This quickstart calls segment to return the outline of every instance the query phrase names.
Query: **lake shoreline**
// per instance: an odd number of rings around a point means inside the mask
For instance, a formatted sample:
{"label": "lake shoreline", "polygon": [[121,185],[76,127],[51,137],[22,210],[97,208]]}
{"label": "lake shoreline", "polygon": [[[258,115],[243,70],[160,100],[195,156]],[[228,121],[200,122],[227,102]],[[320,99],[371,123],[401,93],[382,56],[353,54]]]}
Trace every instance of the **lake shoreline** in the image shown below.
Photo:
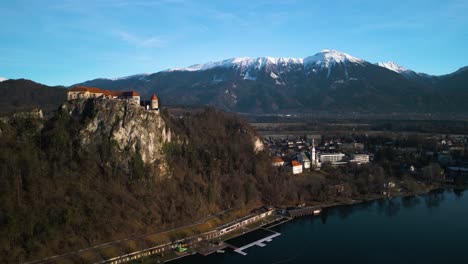
{"label": "lake shoreline", "polygon": [[[446,190],[457,189],[466,190],[468,186],[460,187],[445,184],[445,185],[434,186],[426,187],[422,190],[415,192],[401,192],[396,194],[384,195],[372,195],[372,197],[360,197],[360,199],[352,199],[344,200],[339,202],[327,203],[319,203],[308,206],[299,207],[295,207],[275,206],[276,210],[279,210],[289,208],[289,210],[301,208],[313,207],[317,207],[321,209],[329,208],[333,208],[341,206],[351,205],[355,205],[367,202],[370,202],[383,199],[389,199],[409,197],[428,194],[431,192],[438,190]],[[242,236],[247,235],[251,232],[270,224],[268,223],[252,229],[244,233],[225,239],[221,240],[223,242],[233,238]],[[164,261],[165,262],[169,262],[182,258],[186,257],[191,256],[198,253],[192,253],[185,256],[178,256],[177,258]],[[285,223],[289,222],[289,219],[276,225],[268,227],[269,228],[279,226]],[[303,215],[298,217],[291,217],[290,216],[291,220],[298,218],[304,217]]]}
{"label": "lake shoreline", "polygon": [[[399,195],[383,196],[351,201],[347,203],[334,203],[322,204],[324,208],[335,209],[331,211],[325,210],[322,217],[318,216],[317,219],[322,218],[322,221],[308,221],[306,217],[296,217],[301,219],[290,221],[286,225],[280,224],[272,230],[284,234],[285,238],[265,248],[254,249],[245,259],[245,263],[258,263],[258,261],[278,261],[283,258],[288,250],[296,250],[295,257],[299,254],[300,258],[313,256],[321,250],[328,250],[329,243],[335,244],[337,242],[346,248],[350,237],[357,235],[354,239],[360,243],[366,243],[373,246],[372,241],[380,237],[384,233],[390,243],[394,239],[415,232],[422,232],[419,227],[426,233],[426,227],[443,235],[450,235],[444,231],[447,227],[440,228],[440,219],[446,219],[452,213],[460,214],[460,208],[464,208],[461,203],[466,203],[467,196],[458,196],[458,191],[462,192],[467,190],[466,185],[462,188],[450,185],[440,185],[409,193],[400,193]],[[228,263],[237,263],[245,257],[229,252],[222,254],[213,254],[208,256],[194,255],[186,260],[180,260],[173,263],[219,263],[220,261]],[[405,205],[405,201],[399,199],[389,203],[373,203],[379,200],[383,201],[406,197],[422,198],[426,203],[415,203]],[[351,254],[350,258],[360,258],[359,254],[355,254],[352,250],[348,252],[344,250],[341,255]],[[384,223],[390,226],[382,230],[376,219],[384,219]],[[337,209],[342,205],[359,205],[353,210],[345,208]],[[307,248],[314,248],[313,243],[319,245],[316,252],[308,253]],[[419,243],[426,243],[431,240],[434,246],[439,240],[423,239]],[[340,237],[347,237],[342,244],[333,238],[335,236]],[[427,203],[434,199],[438,201],[436,205]],[[413,236],[408,240],[419,241],[417,237]],[[379,249],[368,254],[380,254]],[[365,207],[357,204],[369,202]],[[403,201],[403,207],[397,206],[395,205]],[[333,255],[332,259],[339,259],[342,257]],[[304,263],[296,259],[291,263]],[[436,223],[432,226],[427,226],[427,223]],[[453,200],[455,196],[464,198]],[[418,219],[412,211],[417,211]],[[465,226],[459,230],[467,230]],[[369,240],[366,236],[374,238]],[[352,217],[347,216],[352,212]],[[453,212],[453,208],[459,209]],[[340,263],[334,261],[328,263]],[[427,218],[429,212],[431,217]],[[457,257],[466,258],[461,255]],[[393,227],[396,230],[390,231]],[[370,225],[366,224],[368,220]]]}

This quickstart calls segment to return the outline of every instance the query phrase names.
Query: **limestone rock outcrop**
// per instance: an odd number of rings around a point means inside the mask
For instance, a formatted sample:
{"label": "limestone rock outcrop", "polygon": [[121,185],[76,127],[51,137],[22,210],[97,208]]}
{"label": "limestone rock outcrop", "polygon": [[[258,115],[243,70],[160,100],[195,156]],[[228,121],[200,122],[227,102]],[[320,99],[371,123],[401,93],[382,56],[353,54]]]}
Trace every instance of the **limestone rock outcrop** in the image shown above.
{"label": "limestone rock outcrop", "polygon": [[135,154],[139,154],[143,162],[148,166],[156,165],[162,174],[166,173],[168,167],[164,156],[163,149],[163,144],[169,142],[175,137],[166,124],[158,111],[148,110],[134,103],[118,100],[97,100],[76,100],[68,102],[61,106],[65,110],[72,116],[83,120],[84,124],[80,131],[80,143],[83,145],[102,142],[107,139],[113,143],[117,152],[121,154],[122,161],[127,160]]}

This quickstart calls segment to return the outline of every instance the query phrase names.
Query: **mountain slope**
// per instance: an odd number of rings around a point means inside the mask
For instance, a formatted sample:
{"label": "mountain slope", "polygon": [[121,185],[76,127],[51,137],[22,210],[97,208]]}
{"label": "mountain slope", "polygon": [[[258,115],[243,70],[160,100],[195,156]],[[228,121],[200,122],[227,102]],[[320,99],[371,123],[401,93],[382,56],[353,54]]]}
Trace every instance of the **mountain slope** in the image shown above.
{"label": "mountain slope", "polygon": [[33,81],[22,79],[16,80],[6,80],[0,83],[0,113],[14,112],[19,111],[25,111],[40,107],[46,114],[58,108],[58,106],[66,100],[66,89],[63,87],[53,87],[33,82]]}
{"label": "mountain slope", "polygon": [[[417,73],[392,64],[380,64],[380,66],[335,50],[324,50],[314,55],[304,58],[273,58],[269,57],[251,58],[236,58],[215,62],[194,65],[184,68],[176,68],[152,74],[123,78],[118,80],[98,79],[76,84],[102,87],[108,89],[137,89],[144,97],[157,92],[165,105],[212,105],[230,111],[254,113],[309,112],[325,111],[330,112],[376,112],[380,113],[397,112],[436,112],[449,110],[440,102],[444,102],[444,93],[437,84],[443,83],[440,78]],[[453,105],[450,111],[466,110],[459,105]],[[447,76],[446,80],[456,78]]]}
{"label": "mountain slope", "polygon": [[449,91],[468,92],[468,66],[461,68],[455,72],[450,74],[441,76],[439,77],[440,81],[438,85],[441,89],[445,89]]}

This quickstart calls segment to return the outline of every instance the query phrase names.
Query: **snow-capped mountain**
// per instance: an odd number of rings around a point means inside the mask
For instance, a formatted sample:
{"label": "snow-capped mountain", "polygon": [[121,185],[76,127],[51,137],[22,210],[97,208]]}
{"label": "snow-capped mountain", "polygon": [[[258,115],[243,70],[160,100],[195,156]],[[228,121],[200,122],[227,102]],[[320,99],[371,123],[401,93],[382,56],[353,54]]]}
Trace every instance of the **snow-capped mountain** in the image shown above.
{"label": "snow-capped mountain", "polygon": [[196,71],[204,71],[217,68],[235,68],[244,79],[252,80],[256,80],[258,72],[265,69],[272,73],[271,77],[277,79],[280,73],[281,74],[300,67],[304,69],[307,73],[314,72],[325,69],[327,70],[327,77],[329,77],[331,73],[331,69],[336,65],[347,65],[348,63],[361,64],[365,63],[366,61],[351,56],[345,53],[334,50],[329,50],[325,49],[314,55],[304,58],[281,58],[263,57],[253,58],[245,57],[233,58],[216,62],[211,62],[203,64],[197,64],[184,68],[175,68],[166,70],[166,72],[185,71],[193,72]]}
{"label": "snow-capped mountain", "polygon": [[169,72],[174,71],[201,71],[215,68],[219,67],[226,68],[247,68],[260,69],[268,65],[283,65],[298,64],[302,64],[303,59],[291,58],[283,58],[261,57],[257,58],[241,57],[233,58],[216,62],[211,62],[203,64],[197,64],[184,68],[176,68],[165,70]]}
{"label": "snow-capped mountain", "polygon": [[110,80],[115,81],[119,80],[136,79],[141,80],[145,80],[145,78],[149,75],[151,74],[149,73],[143,73],[141,74],[136,74],[128,76],[115,78],[111,78]]}
{"label": "snow-capped mountain", "polygon": [[382,67],[400,74],[406,78],[410,80],[422,81],[422,82],[431,80],[433,76],[422,73],[418,73],[412,70],[406,68],[392,61],[387,61],[389,62],[379,62],[375,64],[381,67]]}
{"label": "snow-capped mountain", "polygon": [[304,58],[285,58],[261,57],[255,58],[243,57],[233,58],[216,62],[211,62],[203,64],[197,64],[184,68],[176,68],[165,70],[169,72],[174,71],[201,71],[220,67],[229,68],[233,67],[238,68],[248,68],[261,69],[268,65],[283,66],[298,65],[325,68],[331,67],[338,63],[347,63],[345,62],[359,63],[364,62],[364,60],[353,57],[345,53],[334,50],[329,50],[325,49],[315,55]]}
{"label": "snow-capped mountain", "polygon": [[318,79],[341,80],[357,79],[354,73],[357,72],[356,68],[364,67],[369,63],[364,60],[357,58],[345,53],[334,50],[322,50],[314,55],[303,58],[281,58],[263,57],[253,58],[245,57],[233,58],[216,62],[211,62],[203,64],[198,64],[183,68],[175,68],[164,71],[165,73],[200,72],[205,72],[212,75],[211,82],[220,82],[232,80],[266,81],[278,86],[285,86],[305,76]]}
{"label": "snow-capped mountain", "polygon": [[303,61],[305,66],[325,68],[333,67],[335,64],[352,63],[358,63],[360,64],[366,61],[353,57],[345,53],[334,50],[328,50],[326,49],[312,56],[306,57]]}
{"label": "snow-capped mountain", "polygon": [[8,80],[7,78],[1,77],[0,78],[0,82],[2,82]]}
{"label": "snow-capped mountain", "polygon": [[422,111],[439,102],[431,97],[437,86],[440,78],[416,73],[394,63],[386,63],[374,64],[367,61],[336,50],[322,50],[314,55],[302,58],[278,58],[266,57],[250,58],[242,57],[194,65],[183,68],[175,68],[151,74],[138,75],[115,79],[97,79],[78,84],[101,87],[108,89],[136,89],[143,98],[155,92],[168,104],[177,105],[213,105],[231,111],[258,113],[266,113],[304,111],[364,111],[369,112]]}
{"label": "snow-capped mountain", "polygon": [[410,71],[412,71],[408,69],[395,63],[395,62],[390,61],[388,62],[378,62],[377,65],[388,69],[398,73],[404,73]]}

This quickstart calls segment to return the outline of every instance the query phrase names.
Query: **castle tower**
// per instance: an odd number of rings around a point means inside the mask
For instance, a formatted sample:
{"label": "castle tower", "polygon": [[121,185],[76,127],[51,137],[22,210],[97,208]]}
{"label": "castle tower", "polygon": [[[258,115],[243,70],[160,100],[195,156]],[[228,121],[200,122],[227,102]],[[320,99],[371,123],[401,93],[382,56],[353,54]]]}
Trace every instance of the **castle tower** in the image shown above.
{"label": "castle tower", "polygon": [[157,110],[159,109],[158,98],[154,93],[151,98],[151,110]]}

